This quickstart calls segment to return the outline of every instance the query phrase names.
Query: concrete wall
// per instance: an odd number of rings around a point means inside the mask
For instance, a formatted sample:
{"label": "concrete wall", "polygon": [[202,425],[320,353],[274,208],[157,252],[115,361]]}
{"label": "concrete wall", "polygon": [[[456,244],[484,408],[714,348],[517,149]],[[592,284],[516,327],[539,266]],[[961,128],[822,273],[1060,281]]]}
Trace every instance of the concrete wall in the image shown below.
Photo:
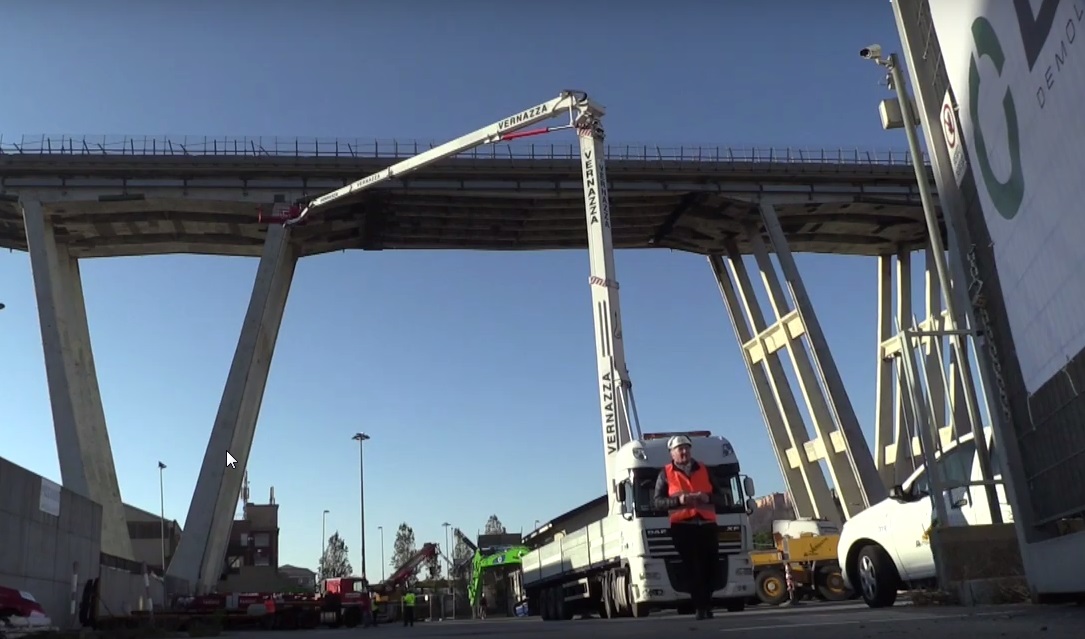
{"label": "concrete wall", "polygon": [[[0,458],[0,584],[30,592],[39,601],[56,624],[63,627],[75,626],[76,619],[69,614],[74,562],[78,562],[78,592],[80,596],[86,580],[100,577],[100,611],[106,614],[121,614],[147,606],[147,593],[140,563],[101,554],[102,507],[88,499]],[[161,580],[152,579],[150,591],[158,608],[166,600]]]}
{"label": "concrete wall", "polygon": [[[91,577],[97,574],[101,547],[101,506],[89,500],[59,487],[46,479],[43,499],[43,478],[0,458],[0,577],[0,584],[28,591],[41,603],[50,617],[59,625],[66,626],[71,622],[68,614],[74,561],[79,562],[80,572],[92,571]],[[60,515],[50,514],[44,510],[52,510]],[[87,577],[80,575],[81,582]]]}

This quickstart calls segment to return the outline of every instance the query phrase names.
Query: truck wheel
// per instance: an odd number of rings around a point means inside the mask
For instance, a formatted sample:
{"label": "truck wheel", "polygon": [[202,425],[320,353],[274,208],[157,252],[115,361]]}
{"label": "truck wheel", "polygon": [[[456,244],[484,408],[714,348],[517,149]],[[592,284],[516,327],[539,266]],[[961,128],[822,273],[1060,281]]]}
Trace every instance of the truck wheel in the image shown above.
{"label": "truck wheel", "polygon": [[548,621],[552,619],[550,605],[550,592],[549,588],[543,588],[539,594],[539,603],[538,601],[540,616],[544,621]]}
{"label": "truck wheel", "polygon": [[861,594],[866,604],[872,608],[891,607],[895,602],[900,581],[895,565],[884,549],[880,546],[871,544],[861,549],[858,556],[856,570],[857,580]]}
{"label": "truck wheel", "polygon": [[602,585],[602,598],[605,618],[612,619],[618,617],[612,590],[612,585],[609,572],[603,574],[601,581]]}
{"label": "truck wheel", "polygon": [[741,612],[745,610],[746,602],[744,598],[732,598],[725,601],[725,607],[728,612]]}
{"label": "truck wheel", "polygon": [[770,568],[762,571],[757,575],[756,582],[756,589],[757,597],[763,602],[769,605],[777,606],[788,600],[789,597],[786,585],[786,578],[785,574],[782,570],[774,568]]}
{"label": "truck wheel", "polygon": [[343,623],[348,628],[355,628],[360,624],[361,618],[360,608],[354,607],[349,607],[344,609],[343,614]]}
{"label": "truck wheel", "polygon": [[845,584],[840,568],[837,566],[826,565],[819,568],[815,576],[815,582],[816,594],[818,598],[827,601],[843,601],[849,599],[852,594]]}

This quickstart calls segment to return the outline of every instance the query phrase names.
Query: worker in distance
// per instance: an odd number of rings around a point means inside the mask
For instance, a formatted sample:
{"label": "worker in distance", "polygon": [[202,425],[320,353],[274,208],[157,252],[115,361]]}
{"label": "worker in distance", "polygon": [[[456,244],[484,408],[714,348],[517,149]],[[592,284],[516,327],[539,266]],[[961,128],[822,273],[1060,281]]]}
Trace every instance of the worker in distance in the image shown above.
{"label": "worker in distance", "polygon": [[716,508],[731,506],[729,497],[718,490],[708,468],[691,457],[691,440],[686,435],[674,435],[667,441],[672,461],[663,468],[656,481],[653,498],[655,510],[668,510],[672,538],[683,568],[697,619],[712,618],[712,599],[719,573],[719,556]]}

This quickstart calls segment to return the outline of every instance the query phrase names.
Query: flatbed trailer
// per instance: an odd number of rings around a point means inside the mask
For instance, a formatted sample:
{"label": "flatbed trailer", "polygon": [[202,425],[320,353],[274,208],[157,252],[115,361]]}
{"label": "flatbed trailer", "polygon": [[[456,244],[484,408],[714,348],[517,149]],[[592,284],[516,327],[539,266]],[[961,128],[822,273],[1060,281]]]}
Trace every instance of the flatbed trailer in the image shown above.
{"label": "flatbed trailer", "polygon": [[[136,611],[129,614],[119,615],[100,614],[98,600],[98,579],[90,579],[85,585],[79,608],[79,620],[82,626],[102,631],[126,628],[153,627],[171,630],[187,631],[200,626],[211,626],[227,630],[235,630],[256,628],[270,630],[312,629],[324,625],[335,627],[344,622],[343,607],[333,605],[333,601],[316,595],[285,593],[240,593],[224,595],[208,595],[176,598],[168,609]],[[349,619],[344,625],[351,625]]]}

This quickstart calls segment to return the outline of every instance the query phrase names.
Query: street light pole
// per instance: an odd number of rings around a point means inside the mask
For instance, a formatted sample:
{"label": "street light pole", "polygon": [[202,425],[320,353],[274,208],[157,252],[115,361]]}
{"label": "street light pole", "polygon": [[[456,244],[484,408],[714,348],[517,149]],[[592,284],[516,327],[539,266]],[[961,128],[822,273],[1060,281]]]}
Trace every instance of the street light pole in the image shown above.
{"label": "street light pole", "polygon": [[[323,565],[325,559],[326,549],[326,525],[327,515],[331,512],[327,509],[324,509],[322,515],[322,533],[321,537],[322,543],[322,549],[320,557],[320,564]],[[323,573],[320,577],[323,578]]]}
{"label": "street light pole", "polygon": [[[167,568],[166,563],[166,539],[164,509],[164,474],[165,464],[159,461],[158,465],[160,477],[160,524],[161,546],[161,560],[163,576]],[[3,304],[0,304],[1,309]]]}
{"label": "street light pole", "polygon": [[446,579],[452,594],[452,619],[456,619],[456,607],[455,584],[453,579],[451,559],[453,552],[450,543],[450,536],[449,534],[451,525],[448,521],[441,524],[445,530],[446,543],[445,552],[445,557],[447,568]]}
{"label": "street light pole", "polygon": [[360,502],[361,544],[361,576],[365,579],[367,574],[366,569],[366,546],[365,523],[364,481],[364,442],[372,437],[364,433],[358,432],[351,438],[359,442]]}
{"label": "street light pole", "polygon": [[378,526],[379,531],[380,535],[381,555],[381,581],[383,582],[385,579],[385,550],[383,530],[383,526]]}
{"label": "street light pole", "polygon": [[[977,403],[970,365],[962,335],[956,331],[958,318],[955,298],[952,292],[946,254],[934,201],[916,130],[917,117],[896,54],[890,54],[883,59],[880,46],[873,45],[860,51],[861,57],[871,60],[888,70],[891,88],[896,94],[911,156],[931,246],[936,272],[946,311],[946,325],[952,350],[957,362],[966,407],[976,448],[981,477],[985,485],[992,523],[1002,523],[1001,511],[991,469],[989,452]],[[929,468],[933,466],[934,449],[924,456]],[[931,468],[932,480],[941,474],[937,469]],[[943,506],[938,509],[940,517],[945,516]],[[928,429],[928,424],[919,424],[919,428]],[[931,483],[932,493],[939,489]],[[940,525],[948,525],[948,521],[942,520]],[[938,502],[944,501],[939,493]]]}

